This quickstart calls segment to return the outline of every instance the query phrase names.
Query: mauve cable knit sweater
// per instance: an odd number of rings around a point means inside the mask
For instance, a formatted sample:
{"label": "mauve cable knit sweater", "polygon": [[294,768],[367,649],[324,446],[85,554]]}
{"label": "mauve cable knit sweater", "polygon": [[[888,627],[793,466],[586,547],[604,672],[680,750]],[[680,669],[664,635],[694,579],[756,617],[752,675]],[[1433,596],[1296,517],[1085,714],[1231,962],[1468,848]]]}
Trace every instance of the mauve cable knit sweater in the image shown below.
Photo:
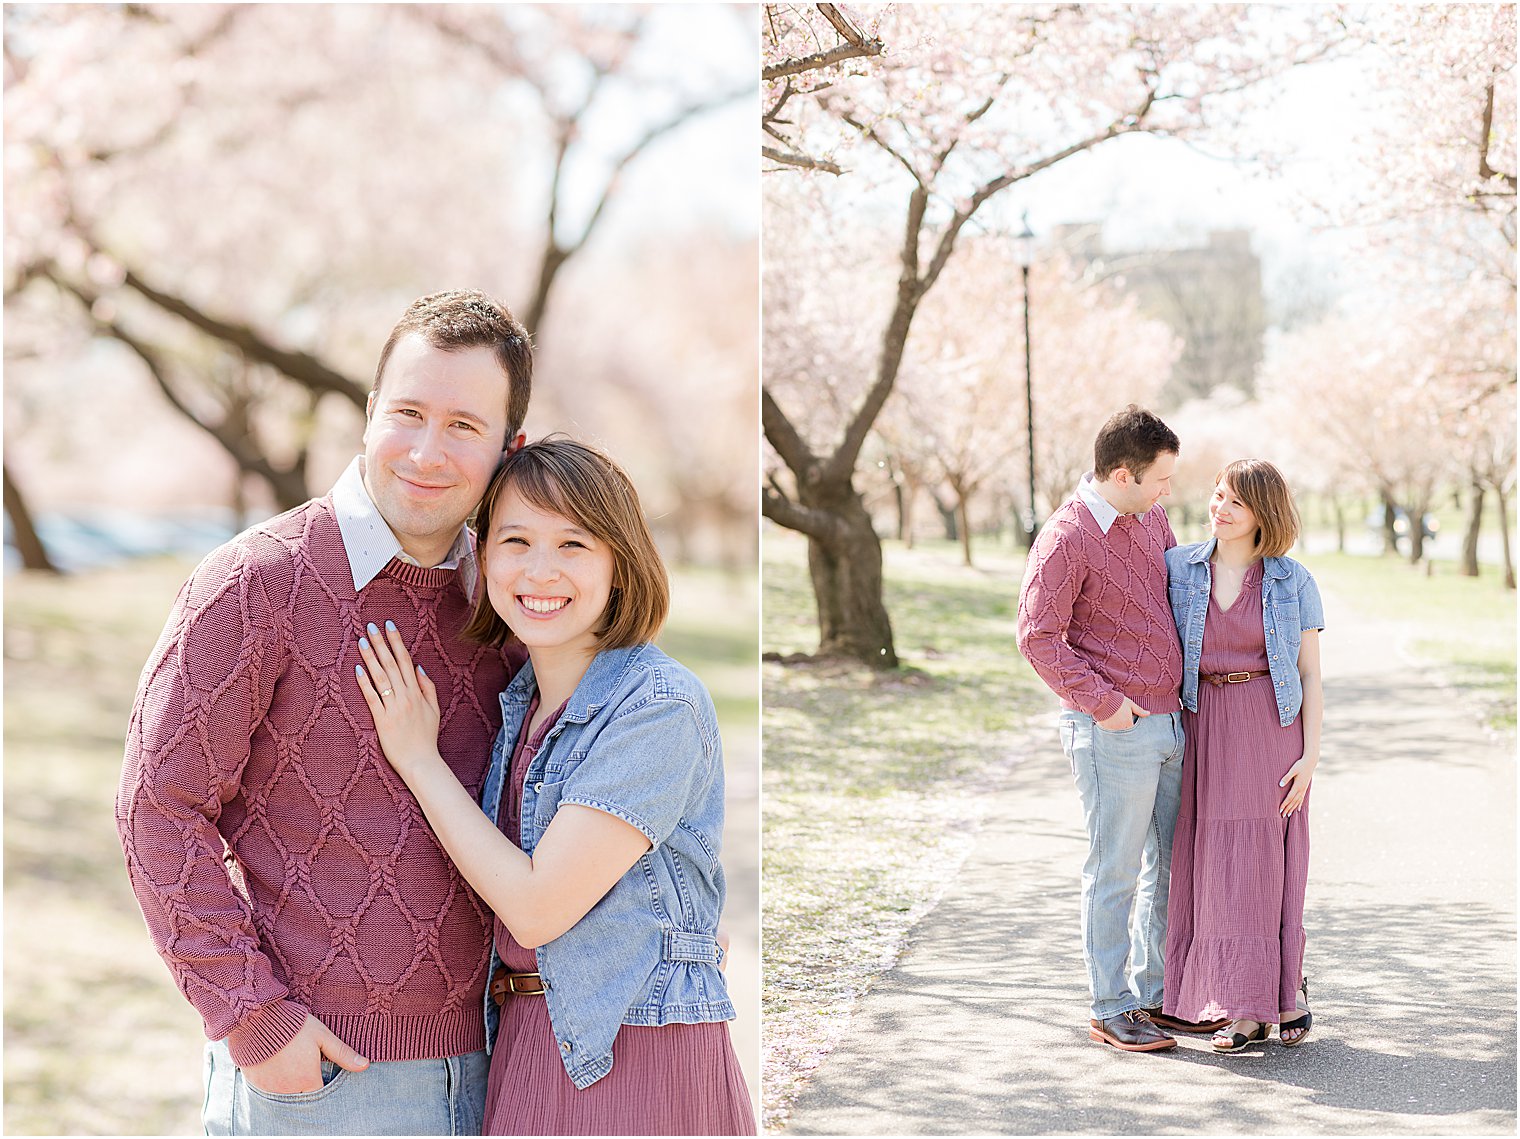
{"label": "mauve cable knit sweater", "polygon": [[1042,528],[1027,563],[1018,609],[1017,640],[1023,655],[1068,709],[1079,710],[1101,721],[1115,715],[1126,696],[1150,713],[1179,712],[1182,663],[1180,644],[1169,602],[1165,551],[1177,544],[1164,510],[1157,504],[1143,517],[1121,514],[1105,534],[1085,504],[1075,497],[1059,507]]}
{"label": "mauve cable knit sweater", "polygon": [[438,689],[442,713],[440,751],[471,794],[478,794],[500,718],[498,695],[510,677],[502,653],[458,640],[470,606],[454,572],[392,561],[357,595],[330,499],[320,498],[251,530],[208,555],[183,588],[140,681],[128,736],[116,817],[131,880],[155,943],[213,1039],[225,1038],[238,1065],[261,1063],[293,1039],[309,1011],[362,1055],[379,1061],[445,1057],[484,1047],[482,1004],[492,918],[444,854],[411,794],[385,761],[355,677],[357,642],[367,623],[392,620]]}

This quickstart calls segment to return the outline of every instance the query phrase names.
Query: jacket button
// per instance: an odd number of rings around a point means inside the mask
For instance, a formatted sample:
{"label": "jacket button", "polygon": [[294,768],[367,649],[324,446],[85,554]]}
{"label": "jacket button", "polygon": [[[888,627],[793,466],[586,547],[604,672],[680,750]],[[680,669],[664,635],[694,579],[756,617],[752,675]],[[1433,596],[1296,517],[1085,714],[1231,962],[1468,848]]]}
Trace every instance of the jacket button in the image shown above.
{"label": "jacket button", "polygon": [[535,783],[534,788],[535,792],[542,792],[544,785],[542,781],[540,781]]}
{"label": "jacket button", "polygon": [[562,1042],[560,1046],[562,1053],[567,1054],[568,1055],[572,1050],[572,1045],[568,1042]]}

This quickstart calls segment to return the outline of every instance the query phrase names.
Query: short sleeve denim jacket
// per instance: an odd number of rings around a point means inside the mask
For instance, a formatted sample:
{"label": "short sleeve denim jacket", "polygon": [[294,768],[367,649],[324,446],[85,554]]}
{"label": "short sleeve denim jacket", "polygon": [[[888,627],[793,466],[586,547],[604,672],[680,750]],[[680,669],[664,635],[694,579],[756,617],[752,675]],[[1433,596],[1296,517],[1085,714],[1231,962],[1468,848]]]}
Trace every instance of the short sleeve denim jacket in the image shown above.
{"label": "short sleeve denim jacket", "polygon": [[[1308,570],[1289,557],[1264,558],[1262,589],[1263,615],[1269,667],[1282,727],[1293,723],[1301,710],[1303,695],[1297,664],[1303,629],[1324,629],[1323,605],[1316,585]],[[1210,558],[1218,540],[1210,538],[1207,542],[1176,546],[1166,552],[1170,602],[1182,646],[1184,661],[1181,703],[1187,710],[1196,712],[1202,642],[1211,588]]]}
{"label": "short sleeve denim jacket", "polygon": [[[592,909],[567,932],[535,950],[549,1015],[565,1068],[577,1088],[585,1089],[612,1070],[612,1042],[621,1024],[650,1026],[732,1020],[735,1015],[719,965],[724,955],[715,937],[726,888],[719,860],[724,808],[723,762],[715,711],[707,690],[690,671],[650,644],[598,653],[528,767],[523,793],[520,845],[530,856],[561,804],[577,804],[608,812],[640,829],[653,845]],[[531,664],[522,668],[501,695],[503,717],[482,796],[483,810],[495,821],[507,766],[536,685]],[[488,1048],[493,1044],[500,1013],[487,995],[485,1006]],[[493,948],[491,970],[501,963]]]}

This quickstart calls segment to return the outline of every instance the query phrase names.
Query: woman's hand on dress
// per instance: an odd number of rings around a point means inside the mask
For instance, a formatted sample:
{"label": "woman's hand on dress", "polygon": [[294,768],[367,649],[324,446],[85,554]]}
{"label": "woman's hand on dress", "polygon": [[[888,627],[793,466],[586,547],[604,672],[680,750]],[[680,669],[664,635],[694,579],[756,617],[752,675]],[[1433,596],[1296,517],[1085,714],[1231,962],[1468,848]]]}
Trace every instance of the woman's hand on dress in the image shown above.
{"label": "woman's hand on dress", "polygon": [[360,652],[365,664],[355,668],[360,689],[371,711],[385,756],[401,777],[407,779],[431,762],[442,762],[437,747],[440,717],[436,688],[421,668],[414,665],[399,633],[390,621],[383,634],[372,623],[368,627],[369,637],[360,639]]}
{"label": "woman's hand on dress", "polygon": [[1307,795],[1317,763],[1317,757],[1304,756],[1294,763],[1280,781],[1279,786],[1289,788],[1279,808],[1281,815],[1286,819],[1301,808]]}

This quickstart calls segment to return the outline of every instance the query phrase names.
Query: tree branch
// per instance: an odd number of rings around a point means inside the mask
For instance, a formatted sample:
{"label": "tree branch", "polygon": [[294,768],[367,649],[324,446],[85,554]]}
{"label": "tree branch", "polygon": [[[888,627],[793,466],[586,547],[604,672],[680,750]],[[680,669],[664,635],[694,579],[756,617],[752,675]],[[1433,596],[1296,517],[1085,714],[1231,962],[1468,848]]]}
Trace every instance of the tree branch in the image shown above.
{"label": "tree branch", "polygon": [[1512,191],[1517,189],[1516,175],[1498,171],[1491,166],[1489,160],[1494,137],[1493,126],[1493,116],[1495,96],[1495,86],[1491,81],[1487,86],[1481,126],[1481,142],[1478,173],[1480,178],[1485,181],[1498,176]]}
{"label": "tree branch", "polygon": [[195,328],[233,347],[251,361],[266,364],[313,392],[339,394],[361,409],[365,407],[368,391],[355,381],[331,368],[318,358],[305,352],[280,348],[249,326],[214,317],[183,297],[168,293],[147,283],[132,269],[123,265],[124,284],[163,310],[182,319]]}
{"label": "tree branch", "polygon": [[185,402],[168,379],[168,366],[158,352],[124,328],[119,322],[96,315],[98,295],[68,279],[55,269],[48,269],[47,276],[58,286],[75,297],[83,306],[92,325],[99,332],[120,342],[137,356],[170,404],[188,420],[214,439],[231,456],[241,469],[265,479],[278,494],[293,473],[276,469],[250,442],[245,434],[203,417]]}
{"label": "tree branch", "polygon": [[788,60],[765,67],[762,72],[762,79],[767,81],[781,79],[830,66],[852,58],[878,56],[884,49],[884,44],[878,39],[856,44],[844,43],[831,49],[793,60]]}
{"label": "tree branch", "polygon": [[835,535],[836,527],[829,515],[796,504],[770,487],[763,487],[762,492],[762,512],[763,516],[787,528],[821,540],[827,540]]}
{"label": "tree branch", "polygon": [[817,465],[818,459],[771,395],[769,389],[762,385],[761,398],[762,426],[765,436],[788,467],[797,475],[802,475]]}
{"label": "tree branch", "polygon": [[804,154],[780,151],[773,147],[761,145],[762,156],[779,164],[817,170],[836,175],[842,175],[842,168],[830,160],[814,158]]}

